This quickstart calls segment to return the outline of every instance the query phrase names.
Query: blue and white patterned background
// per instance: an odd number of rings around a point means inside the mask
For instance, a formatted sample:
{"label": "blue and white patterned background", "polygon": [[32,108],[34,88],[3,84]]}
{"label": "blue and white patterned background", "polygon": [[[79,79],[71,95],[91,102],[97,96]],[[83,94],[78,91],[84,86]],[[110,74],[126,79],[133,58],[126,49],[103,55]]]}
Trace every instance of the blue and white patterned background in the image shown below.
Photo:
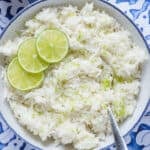
{"label": "blue and white patterned background", "polygon": [[[109,2],[117,7],[122,10],[125,14],[131,18],[140,30],[144,36],[150,48],[150,0],[104,0],[108,2]],[[125,139],[129,150],[150,150],[150,99],[149,102],[145,111],[142,116],[138,122],[130,132],[126,135],[125,134]],[[2,115],[0,113],[0,150],[39,150],[39,148],[37,148],[32,145],[16,134],[14,130],[9,127],[5,121]],[[26,6],[35,1],[37,0],[0,0],[0,34],[1,34],[3,30],[7,25],[12,18],[21,10]],[[115,150],[115,146],[111,144],[111,146],[105,148],[102,150]]]}

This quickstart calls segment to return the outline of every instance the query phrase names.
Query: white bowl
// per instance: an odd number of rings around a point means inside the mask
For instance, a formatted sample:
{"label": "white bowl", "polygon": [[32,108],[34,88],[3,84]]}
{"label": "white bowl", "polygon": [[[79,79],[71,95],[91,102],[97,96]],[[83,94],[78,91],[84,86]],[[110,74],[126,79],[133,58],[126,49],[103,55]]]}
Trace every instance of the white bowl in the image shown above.
{"label": "white bowl", "polygon": [[[93,0],[94,3],[96,7],[104,10],[112,16],[117,19],[119,23],[131,32],[133,37],[132,37],[136,44],[148,53],[148,60],[144,66],[143,69],[140,94],[139,94],[137,107],[132,117],[128,118],[120,128],[121,130],[122,135],[124,135],[129,132],[138,121],[143,112],[146,107],[147,104],[150,97],[150,59],[148,51],[148,47],[143,37],[139,31],[129,18],[128,18],[120,11],[116,8],[110,4],[106,2],[95,0]],[[54,0],[44,0],[32,4],[19,13],[10,23],[1,36],[0,44],[1,44],[9,39],[14,39],[14,37],[17,36],[15,32],[23,28],[24,22],[29,19],[37,13],[41,8],[49,6],[55,6],[66,5],[70,4],[75,5],[79,7],[81,7],[88,1],[86,0],[58,0],[60,1]],[[7,103],[7,102],[2,99],[1,100],[0,109],[3,116],[6,121],[13,130],[27,141],[33,145],[40,148],[45,150],[48,149],[52,149],[55,147],[53,143],[48,141],[43,143],[39,138],[30,134],[27,130],[20,126],[14,117]],[[111,139],[110,137],[104,145],[105,146],[110,145],[113,141],[112,137]]]}

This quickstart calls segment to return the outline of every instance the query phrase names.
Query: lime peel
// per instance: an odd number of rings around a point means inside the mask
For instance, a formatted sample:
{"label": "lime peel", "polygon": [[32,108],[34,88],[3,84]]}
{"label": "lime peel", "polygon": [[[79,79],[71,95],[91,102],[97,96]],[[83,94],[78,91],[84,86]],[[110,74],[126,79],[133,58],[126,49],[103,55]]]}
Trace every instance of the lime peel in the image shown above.
{"label": "lime peel", "polygon": [[22,68],[26,71],[32,73],[38,73],[43,71],[48,68],[49,63],[46,62],[39,57],[38,54],[36,47],[36,38],[32,38],[28,39],[21,43],[19,47],[18,54],[18,60]]}
{"label": "lime peel", "polygon": [[37,39],[37,40],[36,44],[38,53],[41,58],[47,62],[51,63],[58,62],[64,58],[68,52],[69,47],[68,40],[68,39],[65,33],[61,31],[57,30],[46,30],[42,32]]}
{"label": "lime peel", "polygon": [[7,75],[9,83],[15,88],[19,90],[26,91],[26,90],[30,90],[39,86],[42,82],[44,78],[44,73],[42,72],[35,74],[27,72],[23,69],[19,63],[18,58],[14,58],[9,65],[7,71]]}

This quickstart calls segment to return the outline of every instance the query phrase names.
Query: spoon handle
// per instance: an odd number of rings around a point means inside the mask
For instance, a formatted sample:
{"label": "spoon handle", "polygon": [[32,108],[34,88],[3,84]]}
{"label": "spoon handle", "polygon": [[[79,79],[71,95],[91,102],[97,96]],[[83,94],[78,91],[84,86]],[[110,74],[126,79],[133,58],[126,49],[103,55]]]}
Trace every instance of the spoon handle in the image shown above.
{"label": "spoon handle", "polygon": [[122,136],[121,136],[119,128],[114,116],[110,108],[108,108],[108,112],[109,116],[112,129],[114,138],[115,139],[116,147],[117,150],[128,150],[125,142]]}

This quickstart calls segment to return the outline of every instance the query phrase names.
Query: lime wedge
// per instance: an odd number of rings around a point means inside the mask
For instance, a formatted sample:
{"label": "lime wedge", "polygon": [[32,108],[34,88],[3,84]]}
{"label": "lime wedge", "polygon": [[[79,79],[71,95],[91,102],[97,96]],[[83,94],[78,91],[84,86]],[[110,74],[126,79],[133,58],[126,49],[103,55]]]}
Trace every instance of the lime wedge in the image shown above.
{"label": "lime wedge", "polygon": [[36,44],[38,52],[40,57],[47,62],[52,63],[57,62],[63,59],[66,55],[68,51],[68,47],[69,47],[67,36],[62,31],[56,30],[46,30],[44,31],[38,36]]}
{"label": "lime wedge", "polygon": [[47,68],[49,64],[40,58],[37,51],[36,46],[36,40],[35,38],[31,38],[29,39],[28,39],[21,43],[19,47],[18,54],[18,60],[23,69],[27,71],[28,72],[33,73],[37,73],[41,72]]}
{"label": "lime wedge", "polygon": [[22,70],[22,68],[18,61],[18,58],[14,58],[9,65],[7,71],[7,76],[10,84],[15,88],[21,90],[28,90],[38,87],[42,82],[44,78],[44,73],[42,72],[35,74],[26,72],[23,68]]}

